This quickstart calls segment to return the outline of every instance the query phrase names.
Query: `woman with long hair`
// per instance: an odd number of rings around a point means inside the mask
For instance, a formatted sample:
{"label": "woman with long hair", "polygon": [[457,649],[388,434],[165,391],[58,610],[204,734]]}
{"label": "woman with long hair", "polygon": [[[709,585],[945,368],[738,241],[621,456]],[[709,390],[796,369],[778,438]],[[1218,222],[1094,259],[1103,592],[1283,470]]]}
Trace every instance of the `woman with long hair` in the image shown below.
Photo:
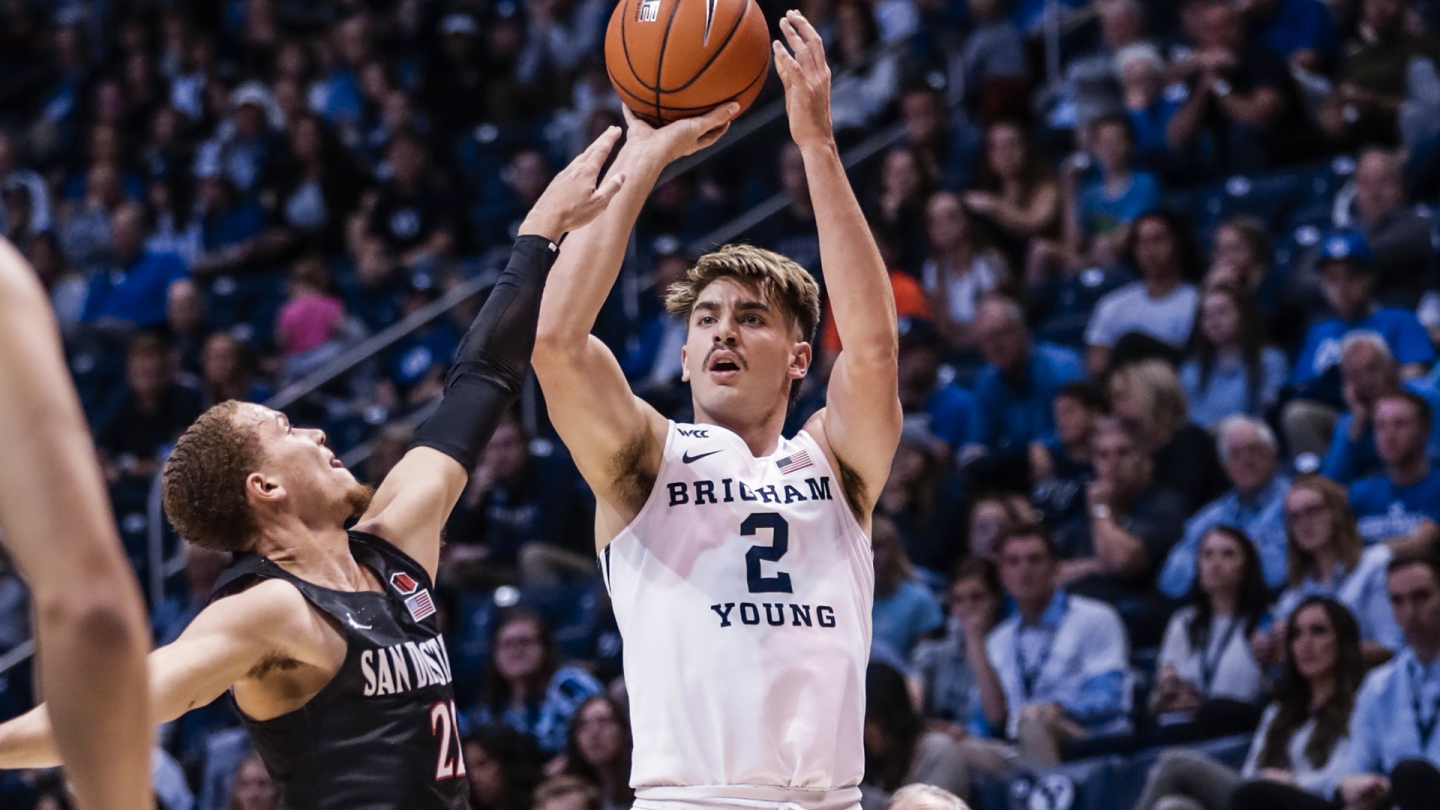
{"label": "woman with long hair", "polygon": [[531,736],[547,754],[558,754],[564,747],[571,719],[580,702],[603,691],[599,682],[586,671],[572,666],[561,666],[551,632],[540,617],[522,609],[509,609],[496,621],[491,640],[491,655],[486,671],[481,704],[468,717],[474,725],[502,723]]}
{"label": "woman with long hair", "polygon": [[940,628],[945,620],[939,604],[927,586],[917,580],[915,571],[908,557],[899,531],[890,519],[877,515],[872,522],[872,549],[874,558],[875,590],[872,612],[873,639],[876,646],[903,661],[921,638]]}
{"label": "woman with long hair", "polygon": [[634,791],[629,785],[632,743],[627,713],[614,699],[604,695],[598,695],[587,699],[579,705],[572,720],[560,773],[582,778],[596,787],[601,796],[604,810],[629,810],[634,800]]}
{"label": "woman with long hair", "polygon": [[284,177],[279,182],[278,213],[290,236],[301,250],[317,250],[327,255],[337,254],[343,248],[346,220],[359,203],[364,172],[337,137],[319,116],[308,113],[291,123],[289,138],[289,164]]}
{"label": "woman with long hair", "polygon": [[879,810],[885,806],[891,795],[905,785],[919,783],[935,785],[963,797],[968,794],[968,774],[959,745],[946,733],[926,730],[924,721],[916,711],[904,677],[895,668],[873,661],[866,671],[866,705],[864,731],[865,771],[861,786],[863,810]]}
{"label": "woman with long hair", "polygon": [[1026,130],[1019,122],[1002,120],[990,124],[985,130],[983,159],[979,173],[978,190],[966,193],[963,198],[966,208],[984,219],[993,227],[1013,265],[1020,266],[1029,241],[1034,236],[1058,238],[1060,219],[1060,190],[1058,182],[1033,148]]}
{"label": "woman with long hair", "polygon": [[1155,716],[1180,713],[1194,720],[1191,737],[1219,736],[1253,727],[1264,691],[1263,673],[1254,660],[1246,640],[1268,615],[1268,594],[1257,550],[1242,530],[1220,524],[1211,529],[1200,544],[1192,603],[1173,614],[1167,627],[1158,660],[1159,678],[1150,700],[1150,713]]}
{"label": "woman with long hair", "polygon": [[891,104],[898,92],[900,79],[900,61],[896,53],[887,53],[871,59],[871,52],[880,42],[880,34],[872,4],[859,0],[841,0],[834,4],[832,11],[834,23],[834,48],[831,60],[836,75],[831,89],[833,128],[843,136],[847,130],[859,130],[874,122]]}
{"label": "woman with long hair", "polygon": [[1007,285],[1010,275],[1004,256],[992,247],[957,194],[941,191],[930,196],[924,207],[925,231],[930,253],[920,266],[920,279],[925,289],[936,325],[951,350],[973,348],[975,341],[971,326],[986,295]]}
{"label": "woman with long hair", "polygon": [[[1370,667],[1382,663],[1404,644],[1403,635],[1395,621],[1387,590],[1386,568],[1392,555],[1388,546],[1382,544],[1366,550],[1359,535],[1345,487],[1319,475],[1302,475],[1295,480],[1284,502],[1287,539],[1287,585],[1274,608],[1277,621],[1290,613],[1306,598],[1313,595],[1330,596],[1348,608],[1356,617],[1365,659]],[[1276,663],[1282,651],[1275,634],[1259,633],[1251,640],[1256,659],[1265,665]]]}
{"label": "woman with long hair", "polygon": [[1344,774],[1350,717],[1364,673],[1357,622],[1345,606],[1327,597],[1313,596],[1303,600],[1283,627],[1287,663],[1271,704],[1265,709],[1242,770],[1238,773],[1207,756],[1188,749],[1172,749],[1164,753],[1150,775],[1136,810],[1214,810],[1285,807],[1274,799],[1276,786],[1285,786],[1319,797],[1329,796]]}
{"label": "woman with long hair", "polygon": [[531,737],[509,726],[492,724],[478,727],[465,736],[462,746],[466,775],[470,789],[470,807],[474,810],[530,810],[533,793],[543,778],[544,756]]}
{"label": "woman with long hair", "polygon": [[897,256],[899,269],[918,277],[927,254],[926,206],[936,184],[933,167],[914,148],[901,146],[892,149],[886,154],[880,169],[877,192],[867,210],[867,220],[887,237]]}
{"label": "woman with long hair", "polygon": [[1174,369],[1163,360],[1153,358],[1124,365],[1110,376],[1107,391],[1112,413],[1133,420],[1142,427],[1153,463],[1154,483],[1172,488],[1183,495],[1190,513],[1224,493],[1230,484],[1219,459],[1214,440],[1207,431],[1191,421],[1184,390]]}
{"label": "woman with long hair", "polygon": [[942,552],[943,487],[945,471],[944,453],[930,444],[931,437],[917,434],[907,442],[903,437],[892,462],[891,469],[877,503],[875,514],[887,518],[899,532],[907,558],[912,562],[933,569],[944,570],[945,556]]}
{"label": "woman with long hair", "polygon": [[1238,287],[1225,284],[1210,287],[1201,295],[1195,316],[1197,325],[1189,358],[1180,368],[1179,373],[1192,420],[1203,427],[1212,428],[1226,417],[1238,413],[1261,416],[1274,402],[1289,373],[1288,362],[1282,351],[1266,345],[1260,316],[1249,293]]}
{"label": "woman with long hair", "polygon": [[1147,348],[1151,354],[1161,354],[1177,360],[1191,337],[1199,291],[1192,283],[1200,277],[1201,261],[1192,226],[1188,220],[1170,211],[1156,210],[1141,215],[1133,221],[1127,235],[1124,251],[1127,261],[1134,269],[1137,280],[1105,295],[1096,304],[1084,336],[1087,347],[1087,367],[1092,379],[1101,379],[1111,368],[1126,363],[1121,340]]}

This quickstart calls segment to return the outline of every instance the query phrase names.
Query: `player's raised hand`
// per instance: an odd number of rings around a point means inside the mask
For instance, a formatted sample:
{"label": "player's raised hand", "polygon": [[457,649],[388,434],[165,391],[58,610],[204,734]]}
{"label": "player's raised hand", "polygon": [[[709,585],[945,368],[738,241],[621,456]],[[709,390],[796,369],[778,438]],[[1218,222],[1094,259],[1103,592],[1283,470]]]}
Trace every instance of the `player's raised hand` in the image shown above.
{"label": "player's raised hand", "polygon": [[519,229],[519,235],[538,234],[556,242],[567,232],[581,227],[596,218],[607,206],[623,185],[625,178],[624,172],[614,172],[597,188],[596,183],[603,165],[620,137],[620,128],[611,126],[553,179],[532,208]]}
{"label": "player's raised hand", "polygon": [[628,107],[622,106],[622,113],[627,124],[627,149],[632,145],[645,151],[664,165],[716,143],[728,130],[731,120],[741,111],[738,103],[732,102],[715,108],[700,116],[677,120],[658,128],[652,126],[635,115]]}
{"label": "player's raised hand", "polygon": [[778,40],[772,43],[775,65],[785,90],[787,114],[793,140],[802,147],[833,142],[833,127],[830,108],[831,73],[825,57],[824,48],[820,35],[799,11],[789,10],[779,23],[789,49]]}

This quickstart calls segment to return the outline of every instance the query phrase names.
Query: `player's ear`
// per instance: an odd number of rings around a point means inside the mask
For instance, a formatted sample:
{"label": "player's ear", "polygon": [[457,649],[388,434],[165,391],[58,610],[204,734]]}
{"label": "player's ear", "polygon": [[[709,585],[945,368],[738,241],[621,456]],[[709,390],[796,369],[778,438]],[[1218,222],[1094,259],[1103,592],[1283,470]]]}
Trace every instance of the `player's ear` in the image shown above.
{"label": "player's ear", "polygon": [[690,379],[688,364],[688,347],[682,345],[681,349],[682,371],[681,380],[689,383]]}
{"label": "player's ear", "polygon": [[811,345],[807,342],[800,342],[795,345],[789,370],[790,379],[803,379],[807,374],[813,360],[813,351]]}
{"label": "player's ear", "polygon": [[285,497],[286,493],[284,486],[277,480],[266,476],[258,472],[254,472],[247,476],[245,485],[248,497],[264,502],[272,502],[277,501]]}

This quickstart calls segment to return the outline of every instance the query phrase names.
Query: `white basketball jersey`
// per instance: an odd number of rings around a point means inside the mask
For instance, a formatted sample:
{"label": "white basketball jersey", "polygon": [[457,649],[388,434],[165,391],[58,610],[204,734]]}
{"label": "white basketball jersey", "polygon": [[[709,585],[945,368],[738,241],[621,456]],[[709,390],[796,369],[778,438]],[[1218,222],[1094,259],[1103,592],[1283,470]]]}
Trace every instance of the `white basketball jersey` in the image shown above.
{"label": "white basketball jersey", "polygon": [[781,442],[774,454],[756,459],[736,433],[714,425],[679,425],[671,422],[654,490],[637,516],[603,551],[600,561],[624,644],[624,666],[634,739],[632,783],[642,803],[792,802],[813,809],[857,804],[863,769],[864,680],[870,647],[874,576],[870,544],[845,501],[839,477],[808,433]]}

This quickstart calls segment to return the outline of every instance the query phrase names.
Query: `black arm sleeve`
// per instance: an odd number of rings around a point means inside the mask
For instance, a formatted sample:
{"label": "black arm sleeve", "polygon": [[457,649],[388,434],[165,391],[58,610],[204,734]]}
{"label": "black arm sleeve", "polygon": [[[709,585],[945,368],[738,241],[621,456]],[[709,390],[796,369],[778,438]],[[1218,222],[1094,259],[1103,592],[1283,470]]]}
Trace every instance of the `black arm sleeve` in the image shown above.
{"label": "black arm sleeve", "polygon": [[508,264],[458,348],[454,363],[447,375],[444,396],[436,411],[419,427],[413,446],[429,446],[457,460],[469,473],[507,408],[513,403],[528,372],[535,339],[540,303],[546,277],[558,256],[558,247],[543,236],[525,235],[517,239]]}

